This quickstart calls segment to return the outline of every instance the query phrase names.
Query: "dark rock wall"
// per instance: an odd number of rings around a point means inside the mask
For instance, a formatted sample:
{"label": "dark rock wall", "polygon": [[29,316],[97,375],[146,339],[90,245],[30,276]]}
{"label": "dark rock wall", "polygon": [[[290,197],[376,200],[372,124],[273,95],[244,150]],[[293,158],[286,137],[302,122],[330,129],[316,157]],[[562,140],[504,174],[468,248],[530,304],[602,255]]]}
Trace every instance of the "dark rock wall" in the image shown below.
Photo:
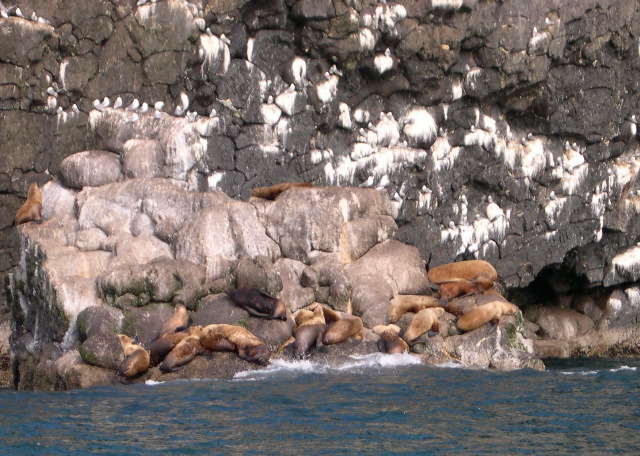
{"label": "dark rock wall", "polygon": [[0,19],[0,127],[3,148],[0,158],[0,274],[13,269],[20,256],[12,220],[32,181],[44,182],[59,175],[62,158],[93,147],[123,154],[122,143],[89,127],[89,115],[97,99],[121,97],[126,107],[135,99],[152,106],[160,100],[169,114],[187,104],[187,110],[205,117],[215,110],[221,126],[192,170],[188,183],[200,190],[218,188],[237,198],[246,198],[253,187],[300,179],[318,184],[385,187],[399,209],[399,238],[418,247],[424,259],[433,265],[464,258],[483,258],[494,263],[507,288],[525,287],[548,265],[558,265],[596,285],[638,280],[627,261],[613,261],[616,255],[635,245],[638,235],[637,146],[636,121],[640,75],[640,15],[636,1],[514,1],[434,0],[405,2],[285,0],[263,1],[230,0],[185,2],[162,0],[138,6],[135,1],[3,1],[7,18]]}

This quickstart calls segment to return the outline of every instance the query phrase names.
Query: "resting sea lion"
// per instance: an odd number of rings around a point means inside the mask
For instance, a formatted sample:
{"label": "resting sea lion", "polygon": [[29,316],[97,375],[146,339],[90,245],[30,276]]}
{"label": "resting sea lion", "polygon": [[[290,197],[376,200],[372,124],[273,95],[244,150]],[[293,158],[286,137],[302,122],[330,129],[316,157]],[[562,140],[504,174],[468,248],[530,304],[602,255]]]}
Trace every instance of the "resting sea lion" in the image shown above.
{"label": "resting sea lion", "polygon": [[260,198],[272,200],[276,199],[280,194],[287,190],[291,188],[300,187],[312,187],[314,183],[306,182],[287,182],[265,187],[260,187],[252,189],[252,195]]}
{"label": "resting sea lion", "polygon": [[322,339],[327,329],[327,325],[323,324],[313,324],[311,325],[304,325],[297,327],[294,331],[295,342],[294,343],[294,357],[297,359],[302,359],[308,357],[313,349],[322,346]]}
{"label": "resting sea lion", "polygon": [[403,339],[410,345],[424,333],[430,331],[439,332],[439,327],[438,318],[444,314],[444,308],[429,308],[421,310],[417,313],[415,315],[411,322],[403,334]]}
{"label": "resting sea lion", "polygon": [[225,291],[236,304],[251,314],[258,317],[268,319],[274,319],[287,320],[287,309],[284,302],[265,293],[255,288],[246,287],[234,290],[228,289]]}
{"label": "resting sea lion", "polygon": [[363,324],[361,318],[357,316],[349,316],[340,318],[337,322],[331,324],[324,334],[321,342],[325,345],[333,345],[344,341],[353,336],[358,340],[362,340],[363,334],[362,335]]}
{"label": "resting sea lion", "polygon": [[427,274],[428,279],[433,283],[440,284],[445,282],[456,281],[461,279],[470,280],[480,278],[496,281],[498,277],[495,268],[489,263],[483,260],[469,260],[441,265],[430,269]]}
{"label": "resting sea lion", "polygon": [[185,328],[179,328],[173,333],[168,332],[161,334],[161,336],[151,343],[149,347],[150,355],[150,365],[155,366],[161,362],[175,347],[180,342],[190,334]]}
{"label": "resting sea lion", "polygon": [[41,214],[42,210],[42,196],[38,185],[34,182],[29,187],[27,199],[23,205],[17,211],[14,221],[15,225],[17,225],[32,221],[40,221],[42,218]]}
{"label": "resting sea lion", "polygon": [[179,368],[193,360],[197,356],[206,352],[200,343],[198,336],[189,335],[180,341],[163,360],[159,367],[162,372],[172,372],[178,370]]}
{"label": "resting sea lion", "polygon": [[411,351],[409,345],[399,336],[400,328],[394,324],[388,325],[377,325],[372,328],[374,332],[380,336],[380,338],[377,343],[377,347],[380,352],[391,354],[399,354]]}
{"label": "resting sea lion", "polygon": [[162,327],[160,331],[160,336],[166,334],[170,334],[175,333],[178,328],[187,327],[189,318],[186,307],[182,304],[176,304],[174,308],[174,313],[169,319],[164,322]]}
{"label": "resting sea lion", "polygon": [[203,326],[194,326],[189,328],[189,334],[198,337],[203,348],[212,352],[219,352],[221,351],[236,352],[236,346],[226,339],[223,334],[212,331],[203,331]]}
{"label": "resting sea lion", "polygon": [[316,325],[323,325],[326,323],[324,311],[323,307],[318,305],[313,311],[306,309],[300,309],[296,314],[295,319],[296,327]]}
{"label": "resting sea lion", "polygon": [[445,309],[448,312],[459,317],[476,307],[498,300],[506,302],[506,299],[499,295],[488,292],[488,293],[465,296],[454,299],[450,301]]}
{"label": "resting sea lion", "polygon": [[439,284],[439,290],[440,298],[448,301],[454,298],[477,293],[482,293],[494,286],[494,281],[490,279],[480,277],[475,279],[469,280],[462,279],[457,281],[446,282]]}
{"label": "resting sea lion", "polygon": [[213,337],[216,335],[220,335],[234,346],[237,353],[242,359],[259,364],[266,365],[271,355],[270,351],[266,344],[251,332],[243,327],[239,326],[224,324],[212,324],[203,328],[200,337]]}
{"label": "resting sea lion", "polygon": [[313,310],[317,307],[321,307],[323,312],[324,318],[327,325],[330,325],[336,322],[342,318],[340,313],[328,307],[323,305],[317,304],[317,306],[316,307],[312,307],[309,309]]}
{"label": "resting sea lion", "polygon": [[478,328],[490,321],[497,322],[502,315],[514,315],[520,308],[509,302],[496,300],[491,302],[474,308],[457,319],[456,326],[462,331],[470,331]]}
{"label": "resting sea lion", "polygon": [[125,357],[119,367],[119,374],[127,378],[131,378],[141,374],[148,370],[150,363],[150,357],[148,352],[140,344],[134,344],[130,338],[123,334],[118,334],[118,338],[122,347]]}
{"label": "resting sea lion", "polygon": [[426,308],[443,307],[443,303],[437,299],[430,296],[416,295],[395,295],[391,302],[391,306],[389,310],[388,317],[390,322],[394,323],[400,319],[405,313],[410,312],[415,313]]}

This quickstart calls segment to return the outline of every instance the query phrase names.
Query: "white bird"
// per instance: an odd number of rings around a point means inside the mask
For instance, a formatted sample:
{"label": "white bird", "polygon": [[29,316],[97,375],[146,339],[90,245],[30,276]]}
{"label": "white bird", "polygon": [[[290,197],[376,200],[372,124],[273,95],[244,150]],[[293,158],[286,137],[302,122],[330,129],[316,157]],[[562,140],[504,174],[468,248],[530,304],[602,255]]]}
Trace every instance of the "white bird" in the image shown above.
{"label": "white bird", "polygon": [[32,12],[31,19],[32,21],[37,22],[38,20],[38,18],[35,12]]}
{"label": "white bird", "polygon": [[37,20],[37,22],[43,24],[47,25],[51,22],[41,17],[40,16]]}
{"label": "white bird", "polygon": [[213,36],[213,34],[210,28],[208,26],[205,31],[205,33],[209,36]]}
{"label": "white bird", "polygon": [[97,111],[103,112],[104,110],[104,108],[98,99],[96,99],[93,101],[93,105],[94,109],[99,110]]}
{"label": "white bird", "polygon": [[123,103],[123,101],[121,97],[117,97],[114,103],[113,107],[114,109],[118,109],[122,107]]}
{"label": "white bird", "polygon": [[157,101],[154,105],[154,109],[160,111],[162,111],[164,107],[164,102],[160,101]]}
{"label": "white bird", "polygon": [[184,115],[184,111],[180,105],[176,106],[174,113],[175,116],[182,116]]}
{"label": "white bird", "polygon": [[198,115],[197,112],[193,111],[188,111],[186,114],[186,116],[189,122],[193,122],[197,119]]}
{"label": "white bird", "polygon": [[156,119],[160,119],[161,115],[161,111],[156,109],[154,114],[154,118]]}
{"label": "white bird", "polygon": [[180,104],[182,108],[183,112],[186,112],[189,106],[189,99],[185,92],[181,92],[180,95]]}
{"label": "white bird", "polygon": [[80,112],[79,108],[78,108],[77,104],[73,104],[72,106],[72,110],[75,114],[79,114]]}
{"label": "white bird", "polygon": [[101,104],[103,108],[106,108],[110,106],[110,99],[108,97],[104,97]]}
{"label": "white bird", "polygon": [[231,41],[227,38],[225,34],[221,34],[220,36],[221,42],[222,40],[225,44],[230,45],[231,43]]}
{"label": "white bird", "polygon": [[145,114],[148,112],[149,108],[148,104],[145,101],[138,110],[137,112],[140,114]]}
{"label": "white bird", "polygon": [[216,109],[212,108],[210,112],[209,117],[215,117],[217,116],[217,112]]}
{"label": "white bird", "polygon": [[56,90],[52,87],[48,87],[46,91],[47,93],[48,94],[52,96],[57,98],[58,96],[58,94]]}
{"label": "white bird", "polygon": [[134,99],[130,105],[125,109],[128,110],[136,110],[140,107],[140,103],[138,99]]}
{"label": "white bird", "polygon": [[18,17],[24,18],[24,16],[20,8],[18,8],[20,7],[16,8],[15,13],[17,17]]}

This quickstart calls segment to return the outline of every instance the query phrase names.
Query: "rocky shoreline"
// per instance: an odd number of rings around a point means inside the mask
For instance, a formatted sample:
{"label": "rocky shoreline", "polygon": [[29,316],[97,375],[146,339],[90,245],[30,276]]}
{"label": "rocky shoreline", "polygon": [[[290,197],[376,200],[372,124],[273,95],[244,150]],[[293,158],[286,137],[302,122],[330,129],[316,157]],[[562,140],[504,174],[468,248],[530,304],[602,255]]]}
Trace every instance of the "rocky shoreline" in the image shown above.
{"label": "rocky shoreline", "polygon": [[[502,294],[521,309],[524,318],[517,331],[527,342],[525,351],[538,357],[604,356],[638,353],[640,200],[637,117],[640,113],[639,14],[634,1],[537,2],[419,1],[197,1],[119,2],[88,0],[72,7],[63,2],[3,0],[0,24],[0,119],[6,139],[0,164],[0,267],[6,292],[0,300],[12,317],[0,327],[9,330],[11,359],[19,389],[67,388],[83,382],[63,380],[78,368],[80,340],[74,319],[87,308],[101,305],[126,315],[183,302],[195,316],[203,301],[232,285],[254,286],[284,300],[292,313],[318,302],[361,318],[366,329],[388,323],[386,311],[394,295],[428,293],[424,276],[434,266],[471,259],[485,259],[498,271]],[[43,187],[43,223],[11,226],[33,182]],[[249,197],[255,188],[290,182],[314,184],[313,188],[290,189],[274,201]],[[431,337],[434,357],[458,334]],[[487,355],[466,363],[489,366]],[[101,379],[112,374],[87,365]]]}

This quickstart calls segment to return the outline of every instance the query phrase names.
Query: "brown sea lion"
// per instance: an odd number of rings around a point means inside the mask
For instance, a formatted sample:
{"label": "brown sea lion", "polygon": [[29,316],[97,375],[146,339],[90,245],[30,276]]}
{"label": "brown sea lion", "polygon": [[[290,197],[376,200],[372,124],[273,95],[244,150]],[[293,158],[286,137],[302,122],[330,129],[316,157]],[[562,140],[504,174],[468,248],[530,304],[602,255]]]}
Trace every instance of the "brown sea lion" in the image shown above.
{"label": "brown sea lion", "polygon": [[435,298],[430,296],[416,295],[395,295],[391,301],[391,306],[389,309],[388,318],[391,323],[394,323],[400,319],[405,313],[410,312],[415,313],[426,308],[439,307],[445,306],[442,302]]}
{"label": "brown sea lion", "polygon": [[171,334],[175,333],[178,328],[185,327],[188,325],[189,316],[186,307],[182,304],[176,304],[174,308],[174,312],[172,316],[164,322],[162,327],[160,331],[160,336],[167,334]]}
{"label": "brown sea lion", "polygon": [[483,260],[468,260],[446,264],[434,267],[428,271],[427,276],[430,281],[436,284],[440,284],[446,282],[456,281],[461,279],[470,280],[480,278],[496,281],[498,277],[495,268],[489,263]]}
{"label": "brown sea lion", "polygon": [[224,290],[236,304],[251,314],[258,317],[266,319],[274,319],[287,320],[287,311],[286,304],[281,300],[273,297],[255,288],[246,287],[234,290],[230,289]]}
{"label": "brown sea lion", "polygon": [[474,308],[457,319],[456,326],[462,331],[471,331],[480,327],[490,321],[497,322],[502,315],[513,315],[520,309],[512,303],[496,300],[491,302]]}
{"label": "brown sea lion", "polygon": [[380,352],[391,354],[409,353],[410,349],[409,345],[399,336],[400,328],[394,324],[389,325],[377,325],[372,328],[374,332],[380,336],[380,338],[377,343],[377,347]]}
{"label": "brown sea lion", "polygon": [[118,338],[122,347],[125,357],[121,363],[118,370],[120,375],[126,378],[130,378],[135,377],[147,371],[150,365],[150,357],[148,352],[140,344],[134,344],[130,338],[123,334],[118,334]]}
{"label": "brown sea lion", "polygon": [[214,331],[203,331],[203,326],[194,326],[189,328],[189,334],[194,335],[198,337],[203,348],[212,352],[219,352],[223,351],[230,352],[235,352],[236,348],[234,344],[227,340],[222,333],[217,333]]}
{"label": "brown sea lion", "polygon": [[403,335],[403,339],[410,345],[414,343],[421,335],[428,331],[439,332],[439,327],[438,318],[444,314],[444,308],[429,308],[427,309],[423,309],[416,313]]}
{"label": "brown sea lion", "polygon": [[351,337],[361,340],[363,336],[362,331],[363,327],[363,323],[360,317],[356,316],[346,316],[331,324],[324,334],[322,341],[323,345],[333,345],[344,341]]}
{"label": "brown sea lion", "polygon": [[507,302],[507,300],[500,295],[492,294],[494,293],[486,292],[488,293],[465,296],[450,300],[445,310],[454,315],[459,317],[468,312],[472,309],[481,305],[489,303],[498,300]]}
{"label": "brown sea lion", "polygon": [[299,187],[312,187],[314,183],[306,182],[286,182],[284,183],[276,184],[271,186],[254,188],[251,192],[253,196],[265,199],[272,200],[276,199],[280,194],[289,189]]}
{"label": "brown sea lion", "polygon": [[315,306],[311,306],[309,310],[315,310],[316,307],[321,307],[323,312],[325,321],[328,326],[336,322],[342,318],[340,313],[326,306],[319,304]]}
{"label": "brown sea lion", "polygon": [[237,353],[242,359],[259,364],[266,365],[270,358],[271,354],[268,346],[250,331],[240,326],[224,324],[212,324],[203,328],[200,337],[213,337],[216,335],[220,335],[232,344],[233,344]]}
{"label": "brown sea lion", "polygon": [[311,311],[307,309],[300,309],[296,314],[295,319],[296,327],[316,325],[322,325],[326,324],[324,310],[322,306],[318,305]]}
{"label": "brown sea lion", "polygon": [[194,359],[196,356],[206,353],[197,336],[189,335],[180,341],[163,360],[159,367],[162,372],[172,372],[177,370]]}
{"label": "brown sea lion", "polygon": [[32,221],[40,221],[42,218],[42,195],[38,186],[35,182],[30,185],[27,198],[24,204],[17,211],[14,221],[15,225],[17,225]]}
{"label": "brown sea lion", "polygon": [[439,285],[439,290],[440,298],[448,301],[455,298],[473,294],[482,293],[494,286],[494,281],[490,279],[480,277],[472,280],[468,280],[462,279],[458,281],[446,282]]}
{"label": "brown sea lion", "polygon": [[322,346],[322,339],[327,329],[327,325],[323,324],[313,324],[311,325],[304,325],[297,327],[294,331],[294,336],[295,340],[294,345],[294,357],[297,359],[303,359],[309,356],[314,349]]}
{"label": "brown sea lion", "polygon": [[178,330],[173,333],[167,332],[163,333],[160,337],[153,341],[149,347],[150,355],[150,362],[151,366],[156,366],[174,349],[174,347],[190,334],[186,328],[178,328]]}

